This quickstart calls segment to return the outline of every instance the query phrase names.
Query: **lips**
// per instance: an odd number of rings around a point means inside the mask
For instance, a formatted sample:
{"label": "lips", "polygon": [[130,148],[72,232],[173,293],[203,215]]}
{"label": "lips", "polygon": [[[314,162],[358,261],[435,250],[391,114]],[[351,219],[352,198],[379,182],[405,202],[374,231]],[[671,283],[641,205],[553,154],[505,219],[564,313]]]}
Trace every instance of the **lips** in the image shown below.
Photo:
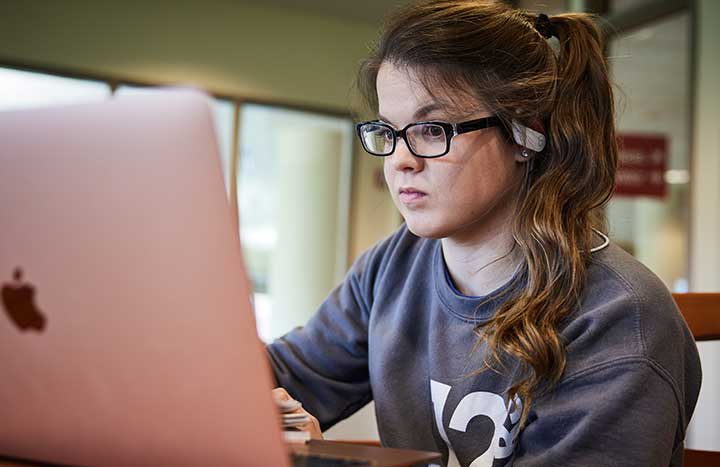
{"label": "lips", "polygon": [[399,197],[400,201],[406,204],[410,204],[415,203],[422,200],[427,197],[427,193],[419,190],[412,187],[401,187],[398,192]]}

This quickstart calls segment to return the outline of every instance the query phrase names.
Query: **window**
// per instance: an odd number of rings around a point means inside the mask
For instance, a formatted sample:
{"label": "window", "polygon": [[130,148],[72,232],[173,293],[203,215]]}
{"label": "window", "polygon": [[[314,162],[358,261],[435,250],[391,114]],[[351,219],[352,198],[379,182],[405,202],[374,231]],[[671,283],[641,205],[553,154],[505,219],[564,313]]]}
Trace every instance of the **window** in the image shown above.
{"label": "window", "polygon": [[621,149],[617,191],[608,206],[608,218],[612,238],[656,273],[670,289],[676,292],[686,292],[688,288],[688,254],[690,134],[690,13],[682,13],[618,36],[610,44],[609,61],[616,88],[618,127]]}
{"label": "window", "polygon": [[102,82],[82,79],[68,78],[45,74],[4,68],[0,68],[0,110],[22,109],[49,105],[70,104],[106,99],[112,93],[109,84]]}
{"label": "window", "polygon": [[255,290],[255,306],[259,333],[262,339],[268,341],[307,321],[334,286],[342,280],[347,268],[348,223],[353,127],[350,119],[333,117],[260,105],[244,105],[241,109],[241,118],[238,175],[238,202],[240,217],[240,231],[245,259]]}

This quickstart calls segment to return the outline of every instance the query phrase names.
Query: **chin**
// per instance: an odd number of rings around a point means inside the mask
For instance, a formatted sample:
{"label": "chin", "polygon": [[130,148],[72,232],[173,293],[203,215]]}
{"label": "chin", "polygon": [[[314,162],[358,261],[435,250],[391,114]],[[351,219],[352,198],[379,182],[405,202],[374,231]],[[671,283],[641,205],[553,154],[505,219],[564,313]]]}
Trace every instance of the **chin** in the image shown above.
{"label": "chin", "polygon": [[433,239],[439,239],[447,237],[449,233],[449,229],[443,228],[444,226],[422,220],[414,219],[410,216],[404,216],[405,222],[410,232],[419,237]]}

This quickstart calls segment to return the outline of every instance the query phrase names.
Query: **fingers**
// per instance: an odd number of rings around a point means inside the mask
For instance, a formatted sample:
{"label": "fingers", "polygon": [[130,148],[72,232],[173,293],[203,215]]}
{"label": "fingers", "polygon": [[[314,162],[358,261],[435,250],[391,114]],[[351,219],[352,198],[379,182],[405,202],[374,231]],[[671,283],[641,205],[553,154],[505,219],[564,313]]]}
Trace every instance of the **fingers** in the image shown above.
{"label": "fingers", "polygon": [[279,387],[272,389],[272,394],[276,399],[285,400],[290,399],[291,397],[283,387]]}
{"label": "fingers", "polygon": [[272,389],[272,395],[273,397],[276,401],[281,400],[281,401],[288,400],[292,400],[292,398],[287,392],[285,389],[281,387],[277,387],[277,388]]}
{"label": "fingers", "polygon": [[283,388],[277,388],[273,390],[273,398],[283,414],[291,413],[295,412],[303,406],[300,402],[293,399],[291,397]]}
{"label": "fingers", "polygon": [[322,434],[318,420],[312,415],[302,408],[302,404],[298,401],[294,400],[284,388],[279,387],[272,390],[272,395],[278,406],[284,414],[303,414],[307,416],[309,421],[305,424],[299,425],[296,428],[310,433],[311,438],[316,439],[323,439]]}
{"label": "fingers", "polygon": [[310,418],[310,422],[307,424],[302,426],[303,431],[309,431],[312,439],[318,439],[323,440],[322,432],[320,427],[319,422],[313,415],[308,414]]}

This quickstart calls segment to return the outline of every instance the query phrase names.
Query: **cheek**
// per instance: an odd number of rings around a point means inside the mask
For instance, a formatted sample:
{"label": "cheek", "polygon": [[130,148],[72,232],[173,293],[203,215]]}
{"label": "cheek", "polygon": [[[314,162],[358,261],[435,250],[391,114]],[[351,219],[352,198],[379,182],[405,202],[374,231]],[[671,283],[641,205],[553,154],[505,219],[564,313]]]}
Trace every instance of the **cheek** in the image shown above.
{"label": "cheek", "polygon": [[466,153],[462,163],[448,167],[443,176],[442,184],[446,191],[445,196],[452,199],[453,203],[470,209],[476,205],[486,202],[492,202],[492,198],[500,196],[515,183],[517,168],[513,158],[499,148],[486,146],[480,151],[475,151]]}
{"label": "cheek", "polygon": [[388,158],[386,157],[383,162],[383,176],[385,181],[389,188],[392,186],[392,171],[389,162]]}
{"label": "cheek", "polygon": [[396,191],[395,180],[396,172],[393,170],[388,158],[385,158],[383,166],[383,177],[387,187],[387,189],[393,199],[395,199],[396,195]]}
{"label": "cheek", "polygon": [[453,205],[469,214],[474,214],[476,210],[480,209],[479,206],[484,204],[493,190],[492,185],[493,182],[488,180],[488,177],[482,176],[476,172],[469,170],[462,171],[447,184],[447,190],[445,194],[446,199]]}

